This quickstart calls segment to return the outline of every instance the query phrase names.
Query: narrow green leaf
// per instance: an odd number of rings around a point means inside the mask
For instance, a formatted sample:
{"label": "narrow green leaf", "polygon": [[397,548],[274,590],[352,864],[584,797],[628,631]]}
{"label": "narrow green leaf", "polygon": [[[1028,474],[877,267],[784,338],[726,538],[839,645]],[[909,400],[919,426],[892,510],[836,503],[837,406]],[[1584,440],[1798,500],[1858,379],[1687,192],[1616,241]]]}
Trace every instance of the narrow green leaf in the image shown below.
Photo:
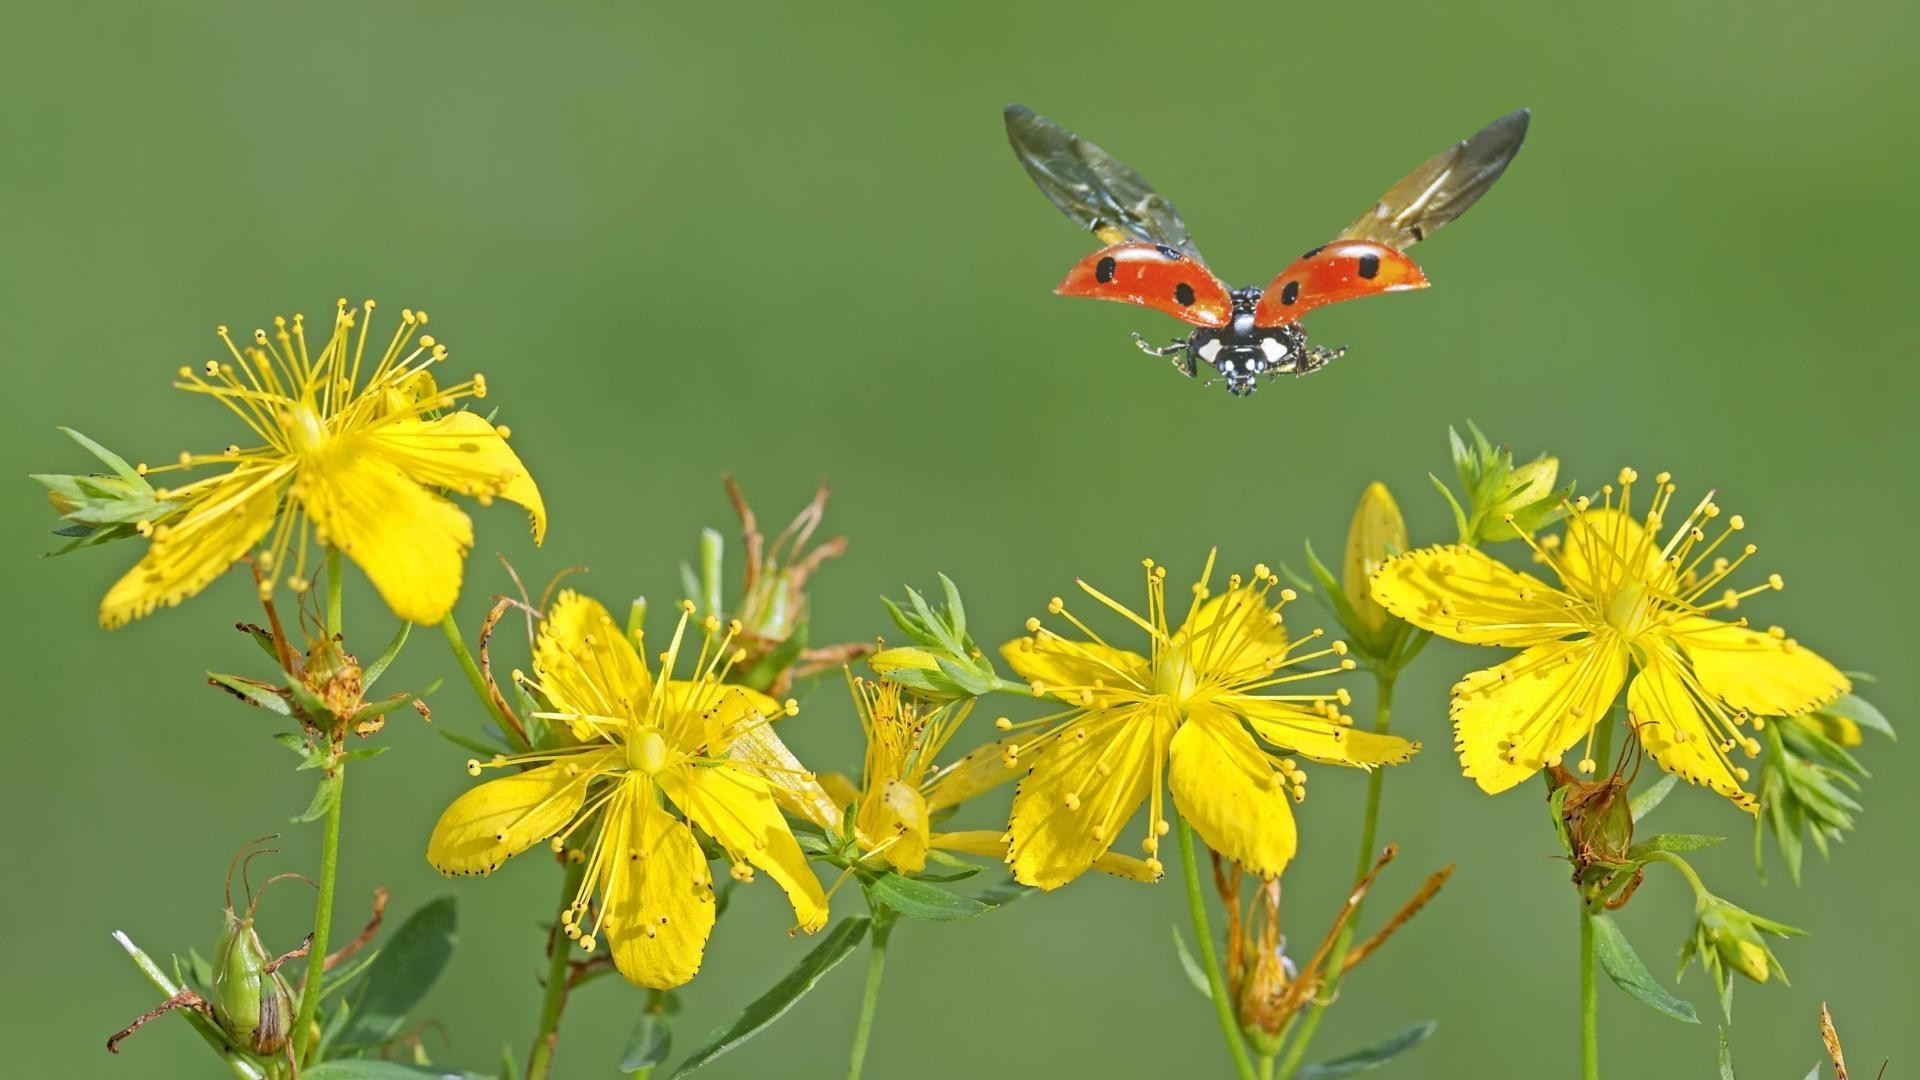
{"label": "narrow green leaf", "polygon": [[1663,776],[1658,782],[1630,799],[1630,810],[1633,820],[1637,823],[1659,806],[1675,788],[1679,780],[1678,775],[1669,773]]}
{"label": "narrow green leaf", "polygon": [[137,470],[118,455],[74,429],[65,427],[58,428],[109,467],[120,477],[129,483],[143,487],[148,486],[146,481]]}
{"label": "narrow green leaf", "polygon": [[1699,1023],[1697,1013],[1690,1003],[1676,997],[1653,979],[1625,936],[1605,913],[1587,916],[1593,928],[1597,955],[1603,968],[1618,987],[1632,997],[1653,1010],[1676,1020],[1689,1023]]}
{"label": "narrow green leaf", "polygon": [[1638,860],[1653,852],[1684,853],[1703,849],[1724,841],[1724,837],[1695,834],[1674,833],[1670,834],[1658,834],[1636,843],[1628,851],[1628,860]]}
{"label": "narrow green leaf", "polygon": [[337,993],[365,973],[370,966],[377,958],[381,950],[375,947],[362,955],[355,957],[344,968],[326,974],[322,987],[321,994],[323,1000]]}
{"label": "narrow green leaf", "polygon": [[515,1048],[511,1046],[502,1046],[501,1080],[518,1080],[518,1067]]}
{"label": "narrow green leaf", "polygon": [[947,616],[953,636],[963,641],[966,639],[966,617],[960,594],[954,582],[943,573],[938,573],[947,607]]}
{"label": "narrow green leaf", "polygon": [[1206,974],[1189,949],[1182,932],[1178,924],[1171,924],[1174,943],[1180,964],[1188,980],[1197,992],[1211,1001],[1212,994]]}
{"label": "narrow green leaf", "polygon": [[363,690],[370,689],[395,659],[408,639],[412,623],[403,619],[395,636],[379,656],[363,669]]}
{"label": "narrow green leaf", "polygon": [[824,940],[805,956],[795,968],[763,996],[748,1005],[728,1028],[716,1033],[672,1074],[675,1078],[686,1075],[734,1049],[779,1019],[825,975],[847,957],[866,935],[871,921],[865,917],[850,917],[842,920],[826,933]]}
{"label": "narrow green leaf", "polygon": [[648,1012],[643,1014],[630,1037],[618,1065],[620,1071],[630,1073],[661,1064],[669,1057],[671,1046],[671,1028],[669,1018],[662,1013]]}
{"label": "narrow green leaf", "polygon": [[1460,542],[1468,542],[1473,537],[1466,513],[1452,492],[1440,478],[1429,472],[1430,481],[1447,502],[1453,517]]}
{"label": "narrow green leaf", "polygon": [[721,533],[711,528],[704,528],[701,533],[699,548],[700,552],[699,595],[703,615],[722,616],[723,569],[725,542]]}
{"label": "narrow green leaf", "polygon": [[1041,891],[1035,887],[1021,884],[1009,878],[974,895],[977,900],[995,907],[1003,907],[1012,902]]}
{"label": "narrow green leaf", "polygon": [[1725,1028],[1721,1026],[1718,1030],[1718,1052],[1717,1056],[1719,1076],[1720,1080],[1736,1080],[1732,1062],[1731,1051]]}
{"label": "narrow green leaf", "polygon": [[972,918],[992,910],[993,905],[974,898],[954,893],[926,881],[907,877],[891,871],[873,877],[865,882],[870,897],[908,918],[933,921],[950,921]]}
{"label": "narrow green leaf", "polygon": [[485,757],[508,753],[507,748],[498,743],[493,743],[460,733],[440,724],[436,724],[431,727],[439,735],[458,746]]}
{"label": "narrow green leaf", "polygon": [[246,701],[281,716],[292,716],[291,706],[280,694],[269,688],[240,677],[208,672],[208,680],[215,685],[227,690]]}
{"label": "narrow green leaf", "polygon": [[337,776],[331,777],[323,775],[318,782],[313,796],[306,811],[289,819],[294,824],[308,823],[319,820],[327,814],[339,797],[340,789]]}
{"label": "narrow green leaf", "polygon": [[1816,1061],[1815,1065],[1803,1080],[1820,1080],[1821,1076],[1821,1063]]}
{"label": "narrow green leaf", "polygon": [[388,1061],[365,1059],[339,1059],[301,1070],[302,1080],[494,1080],[492,1076],[451,1068],[412,1065]]}
{"label": "narrow green leaf", "polygon": [[1892,739],[1897,739],[1897,735],[1892,725],[1874,705],[1849,692],[1818,711],[1850,719],[1863,728],[1874,730]]}
{"label": "narrow green leaf", "polygon": [[1295,1074],[1297,1080],[1331,1080],[1371,1070],[1425,1041],[1437,1028],[1437,1021],[1423,1020],[1409,1025],[1376,1045],[1330,1060],[1305,1066]]}
{"label": "narrow green leaf", "polygon": [[352,1000],[354,1018],[339,1038],[342,1046],[374,1046],[390,1040],[406,1026],[409,1013],[427,993],[450,960],[457,940],[457,913],[454,897],[442,896],[420,907],[392,934]]}

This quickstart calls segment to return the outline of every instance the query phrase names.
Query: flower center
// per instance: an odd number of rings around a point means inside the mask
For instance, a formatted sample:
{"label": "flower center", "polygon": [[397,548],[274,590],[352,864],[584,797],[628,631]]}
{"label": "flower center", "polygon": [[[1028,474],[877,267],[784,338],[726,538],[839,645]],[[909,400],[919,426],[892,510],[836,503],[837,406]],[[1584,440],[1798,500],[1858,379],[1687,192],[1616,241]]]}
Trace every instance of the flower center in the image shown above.
{"label": "flower center", "polygon": [[1645,583],[1638,581],[1629,581],[1620,588],[1608,603],[1604,612],[1604,620],[1629,640],[1633,638],[1647,625],[1650,606],[1644,603],[1647,592]]}
{"label": "flower center", "polygon": [[627,765],[632,770],[651,776],[659,772],[666,763],[667,745],[659,730],[651,726],[641,726],[627,739],[625,747]]}
{"label": "flower center", "polygon": [[1165,650],[1154,665],[1154,689],[1156,693],[1165,695],[1177,702],[1186,702],[1194,696],[1199,682],[1198,675],[1183,648],[1170,648]]}
{"label": "flower center", "polygon": [[283,416],[283,429],[287,435],[290,447],[294,454],[303,458],[317,456],[327,444],[329,435],[324,421],[312,404],[302,401],[292,405]]}

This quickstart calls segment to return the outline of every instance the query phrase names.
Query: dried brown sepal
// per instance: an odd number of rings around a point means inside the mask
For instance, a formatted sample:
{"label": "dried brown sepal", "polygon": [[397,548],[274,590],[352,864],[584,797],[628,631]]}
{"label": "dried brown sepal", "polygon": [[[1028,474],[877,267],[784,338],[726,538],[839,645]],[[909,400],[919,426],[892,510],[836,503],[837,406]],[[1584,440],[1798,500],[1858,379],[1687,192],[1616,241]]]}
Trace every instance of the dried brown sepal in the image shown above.
{"label": "dried brown sepal", "polygon": [[497,601],[482,624],[477,641],[477,659],[487,694],[498,715],[511,727],[519,745],[529,745],[525,727],[499,688],[491,670],[490,647],[492,636],[501,618],[518,604],[510,598],[502,598]]}

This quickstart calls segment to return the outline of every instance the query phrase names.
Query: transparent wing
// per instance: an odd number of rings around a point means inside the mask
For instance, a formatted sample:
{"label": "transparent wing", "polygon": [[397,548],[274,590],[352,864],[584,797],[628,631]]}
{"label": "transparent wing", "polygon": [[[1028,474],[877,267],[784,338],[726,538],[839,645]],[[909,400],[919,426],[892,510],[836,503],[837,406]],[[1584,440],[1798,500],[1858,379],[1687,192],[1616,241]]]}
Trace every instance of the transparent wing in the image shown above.
{"label": "transparent wing", "polygon": [[1375,204],[1342,231],[1336,239],[1368,240],[1403,250],[1424,239],[1471,207],[1499,178],[1521,147],[1530,121],[1530,109],[1518,109],[1492,122],[1473,136],[1433,156],[1393,186]]}
{"label": "transparent wing", "polygon": [[1171,203],[1152,188],[1145,179],[1097,146],[1020,104],[1008,104],[1004,114],[1009,141],[1015,153],[1038,187],[1063,213],[1110,245],[1132,240],[1171,246],[1199,258],[1186,226]]}

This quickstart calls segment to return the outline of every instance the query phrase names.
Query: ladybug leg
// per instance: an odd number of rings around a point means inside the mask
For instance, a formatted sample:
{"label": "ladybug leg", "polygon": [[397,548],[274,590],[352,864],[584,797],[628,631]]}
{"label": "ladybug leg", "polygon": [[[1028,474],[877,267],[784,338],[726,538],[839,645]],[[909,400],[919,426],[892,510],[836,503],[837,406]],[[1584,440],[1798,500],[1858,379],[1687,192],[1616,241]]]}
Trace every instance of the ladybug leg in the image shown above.
{"label": "ladybug leg", "polygon": [[1345,346],[1330,348],[1315,346],[1305,352],[1297,368],[1292,373],[1296,375],[1302,375],[1314,371],[1343,356],[1347,350]]}
{"label": "ladybug leg", "polygon": [[1174,366],[1190,379],[1195,376],[1195,367],[1187,339],[1178,339],[1165,346],[1152,346],[1140,333],[1134,332],[1132,336],[1137,347],[1149,355],[1170,359]]}

